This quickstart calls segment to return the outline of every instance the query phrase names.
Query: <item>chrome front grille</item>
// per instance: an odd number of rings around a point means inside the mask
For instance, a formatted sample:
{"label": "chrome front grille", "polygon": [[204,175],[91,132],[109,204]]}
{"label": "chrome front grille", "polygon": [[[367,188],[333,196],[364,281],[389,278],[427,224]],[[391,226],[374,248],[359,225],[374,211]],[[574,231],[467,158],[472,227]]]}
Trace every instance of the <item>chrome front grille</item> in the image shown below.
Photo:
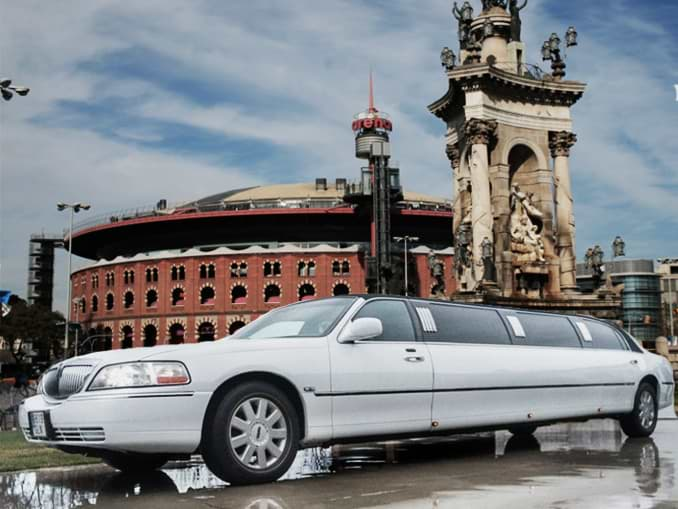
{"label": "chrome front grille", "polygon": [[46,395],[54,398],[61,399],[65,398],[81,390],[88,376],[92,370],[92,365],[75,364],[73,365],[66,365],[51,369],[44,375],[41,385],[42,389]]}
{"label": "chrome front grille", "polygon": [[54,428],[54,441],[80,442],[98,442],[105,441],[105,433],[103,427],[61,427],[59,428]]}

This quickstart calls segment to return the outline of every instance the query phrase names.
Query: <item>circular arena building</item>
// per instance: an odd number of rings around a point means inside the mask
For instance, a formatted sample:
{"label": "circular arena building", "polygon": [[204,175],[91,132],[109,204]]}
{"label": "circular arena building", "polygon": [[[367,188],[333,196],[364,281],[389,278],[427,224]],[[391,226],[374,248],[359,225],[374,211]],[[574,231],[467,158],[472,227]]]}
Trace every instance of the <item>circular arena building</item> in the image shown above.
{"label": "circular arena building", "polygon": [[[371,215],[348,197],[360,192],[360,188],[344,179],[316,179],[315,183],[275,185],[233,190],[190,202],[171,204],[161,199],[155,206],[109,213],[76,225],[72,236],[73,252],[93,262],[71,274],[73,305],[71,319],[80,324],[79,351],[84,352],[107,349],[207,341],[230,334],[272,308],[302,300],[366,291],[366,257],[370,249]],[[404,192],[392,213],[391,226],[393,237],[419,237],[408,245],[408,292],[424,297],[449,295],[454,292],[451,202],[420,194]],[[404,292],[404,266],[403,243],[394,243],[394,292]]]}

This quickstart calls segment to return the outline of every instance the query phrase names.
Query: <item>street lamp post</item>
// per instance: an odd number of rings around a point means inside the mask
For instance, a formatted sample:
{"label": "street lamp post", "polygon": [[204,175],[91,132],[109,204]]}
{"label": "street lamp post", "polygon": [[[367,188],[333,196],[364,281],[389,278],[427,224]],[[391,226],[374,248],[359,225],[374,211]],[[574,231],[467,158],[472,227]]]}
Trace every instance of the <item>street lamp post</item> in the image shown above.
{"label": "street lamp post", "polygon": [[90,205],[78,202],[73,204],[69,204],[61,202],[56,204],[59,212],[68,209],[70,213],[68,240],[68,258],[67,287],[67,305],[65,325],[64,352],[64,356],[68,357],[69,337],[69,329],[71,317],[71,309],[72,305],[71,300],[71,283],[72,261],[72,246],[73,242],[72,237],[73,230],[74,214],[79,212],[81,210],[88,210],[92,207]]}
{"label": "street lamp post", "polygon": [[25,96],[29,93],[30,89],[26,87],[12,85],[12,79],[2,79],[0,82],[0,92],[4,100],[7,101],[11,100],[15,92],[18,96]]}
{"label": "street lamp post", "polygon": [[394,241],[404,243],[404,274],[405,296],[408,296],[408,242],[418,242],[420,239],[417,237],[407,236],[402,237],[394,237]]}

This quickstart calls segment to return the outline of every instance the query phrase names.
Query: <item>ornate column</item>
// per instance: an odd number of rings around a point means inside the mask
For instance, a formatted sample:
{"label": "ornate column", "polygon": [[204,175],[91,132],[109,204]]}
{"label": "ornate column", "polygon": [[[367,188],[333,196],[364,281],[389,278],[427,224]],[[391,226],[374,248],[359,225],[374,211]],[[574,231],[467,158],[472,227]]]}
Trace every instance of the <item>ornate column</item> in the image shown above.
{"label": "ornate column", "polygon": [[446,154],[451,164],[451,168],[453,172],[454,176],[453,204],[454,208],[453,227],[453,233],[456,234],[457,229],[462,219],[463,188],[463,184],[460,173],[461,153],[458,143],[446,146]]}
{"label": "ornate column", "polygon": [[489,153],[488,146],[496,133],[497,121],[474,119],[467,120],[465,127],[465,132],[468,142],[471,146],[470,167],[472,191],[472,202],[471,209],[473,233],[473,263],[478,268],[478,272],[482,272],[482,242],[486,238],[493,242],[493,219],[491,203],[489,172]]}
{"label": "ornate column", "polygon": [[554,174],[556,189],[556,204],[557,216],[556,220],[557,238],[557,246],[560,259],[561,291],[575,290],[577,288],[576,279],[575,230],[569,164],[570,148],[577,142],[577,136],[573,133],[565,131],[549,132],[549,144],[554,162]]}

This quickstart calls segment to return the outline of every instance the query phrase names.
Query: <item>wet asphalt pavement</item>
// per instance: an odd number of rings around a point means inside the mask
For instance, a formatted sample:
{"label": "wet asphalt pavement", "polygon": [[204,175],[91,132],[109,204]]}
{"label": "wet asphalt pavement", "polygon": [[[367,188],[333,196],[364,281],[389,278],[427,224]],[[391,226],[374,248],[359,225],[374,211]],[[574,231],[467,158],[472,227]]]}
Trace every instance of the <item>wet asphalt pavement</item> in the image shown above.
{"label": "wet asphalt pavement", "polygon": [[542,428],[531,438],[519,438],[503,432],[459,436],[445,439],[429,439],[315,449],[300,452],[294,465],[280,482],[260,486],[229,487],[212,475],[200,461],[170,464],[161,471],[142,476],[125,476],[105,466],[94,466],[0,475],[0,509],[50,508],[59,509],[76,507],[286,509],[395,507],[411,509],[464,508],[669,508],[678,509],[678,421],[661,421],[651,439],[627,439],[614,421],[595,421]]}

